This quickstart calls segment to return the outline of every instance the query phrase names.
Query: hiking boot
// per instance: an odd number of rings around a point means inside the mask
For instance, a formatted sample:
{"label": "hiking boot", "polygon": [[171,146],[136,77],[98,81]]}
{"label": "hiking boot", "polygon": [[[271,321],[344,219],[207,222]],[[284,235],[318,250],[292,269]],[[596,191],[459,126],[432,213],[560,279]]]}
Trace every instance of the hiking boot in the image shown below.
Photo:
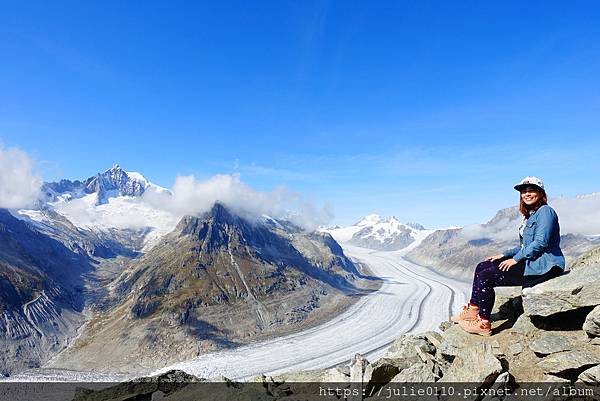
{"label": "hiking boot", "polygon": [[479,309],[477,306],[473,306],[473,305],[468,304],[464,306],[462,310],[459,314],[455,315],[450,318],[452,322],[457,323],[461,322],[462,321],[470,321],[475,319],[478,317]]}
{"label": "hiking boot", "polygon": [[489,320],[485,320],[478,316],[477,318],[469,321],[465,320],[459,322],[460,327],[465,331],[472,334],[476,334],[484,336],[491,336],[491,323]]}

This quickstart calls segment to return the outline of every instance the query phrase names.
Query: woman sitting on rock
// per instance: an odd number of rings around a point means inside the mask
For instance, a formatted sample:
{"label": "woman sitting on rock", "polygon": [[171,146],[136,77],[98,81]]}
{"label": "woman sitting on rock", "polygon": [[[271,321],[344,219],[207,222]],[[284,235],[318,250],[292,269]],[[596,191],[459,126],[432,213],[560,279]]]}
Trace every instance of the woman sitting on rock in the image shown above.
{"label": "woman sitting on rock", "polygon": [[491,335],[491,327],[490,318],[495,299],[494,287],[520,285],[524,288],[531,287],[535,285],[561,275],[564,271],[565,265],[565,259],[560,248],[560,233],[558,217],[554,209],[547,205],[547,197],[542,180],[536,177],[527,177],[514,187],[520,194],[520,200],[519,209],[524,218],[519,230],[520,246],[506,251],[502,254],[489,257],[477,266],[474,275],[471,299],[468,305],[464,306],[461,313],[451,317],[452,321],[458,323],[466,332],[487,336]]}

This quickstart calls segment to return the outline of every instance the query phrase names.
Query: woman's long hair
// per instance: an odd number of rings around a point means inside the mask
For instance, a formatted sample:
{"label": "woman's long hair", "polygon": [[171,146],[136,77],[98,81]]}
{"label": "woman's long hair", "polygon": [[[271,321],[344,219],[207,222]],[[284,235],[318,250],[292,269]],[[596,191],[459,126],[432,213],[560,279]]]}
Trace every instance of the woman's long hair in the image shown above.
{"label": "woman's long hair", "polygon": [[547,204],[547,196],[545,190],[540,188],[536,188],[536,192],[541,195],[538,201],[534,204],[530,206],[526,205],[523,200],[520,193],[519,196],[519,210],[525,218],[529,218],[532,211],[536,210],[540,207]]}

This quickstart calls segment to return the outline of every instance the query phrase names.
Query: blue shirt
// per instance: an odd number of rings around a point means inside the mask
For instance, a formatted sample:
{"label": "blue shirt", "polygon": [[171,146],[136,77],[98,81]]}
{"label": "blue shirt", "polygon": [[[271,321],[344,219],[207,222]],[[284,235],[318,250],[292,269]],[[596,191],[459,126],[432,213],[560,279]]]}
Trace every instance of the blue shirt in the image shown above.
{"label": "blue shirt", "polygon": [[524,275],[541,275],[548,272],[552,267],[557,266],[564,270],[565,266],[565,259],[560,247],[560,230],[557,213],[549,205],[543,205],[526,220],[523,232],[521,246],[508,250],[503,253],[505,257],[511,257],[518,262],[524,261],[525,265]]}

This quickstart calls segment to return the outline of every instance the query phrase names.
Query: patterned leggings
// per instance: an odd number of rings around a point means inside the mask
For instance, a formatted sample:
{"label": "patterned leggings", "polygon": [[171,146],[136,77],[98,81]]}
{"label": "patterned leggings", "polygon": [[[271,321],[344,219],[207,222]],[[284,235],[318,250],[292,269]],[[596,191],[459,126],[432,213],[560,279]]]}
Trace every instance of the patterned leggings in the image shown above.
{"label": "patterned leggings", "polygon": [[484,319],[489,320],[495,299],[495,292],[494,287],[509,286],[516,286],[520,285],[524,288],[530,287],[563,274],[562,268],[554,266],[549,272],[542,275],[529,276],[524,276],[524,269],[525,265],[522,261],[516,264],[507,271],[501,271],[498,267],[502,260],[498,260],[493,262],[485,261],[478,264],[474,273],[472,292],[470,303],[479,307],[479,315]]}

